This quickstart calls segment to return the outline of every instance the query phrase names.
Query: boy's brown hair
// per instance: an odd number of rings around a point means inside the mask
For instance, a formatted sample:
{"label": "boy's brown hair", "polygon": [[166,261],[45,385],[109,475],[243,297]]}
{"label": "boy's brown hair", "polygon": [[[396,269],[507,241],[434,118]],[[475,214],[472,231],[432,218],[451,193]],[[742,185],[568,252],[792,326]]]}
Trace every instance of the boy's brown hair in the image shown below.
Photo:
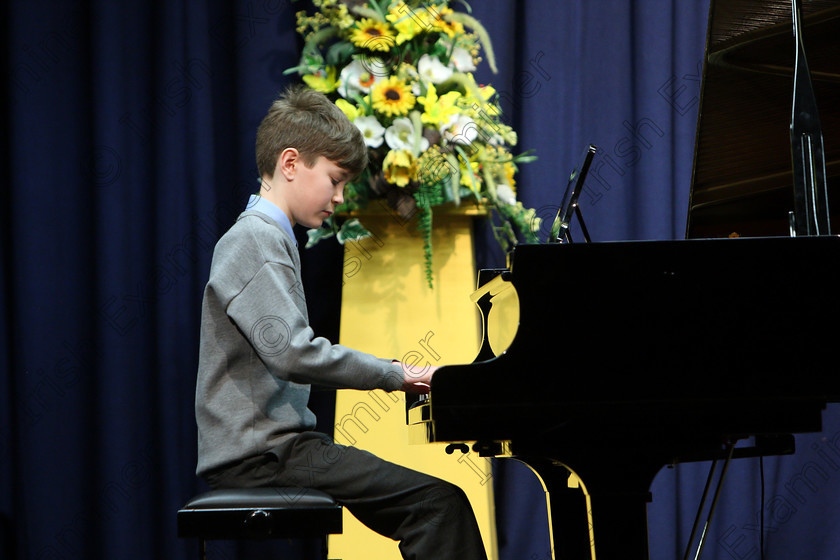
{"label": "boy's brown hair", "polygon": [[272,104],[258,129],[256,139],[256,161],[260,176],[273,176],[279,154],[286,148],[296,148],[307,167],[312,167],[320,156],[329,159],[347,171],[352,178],[358,176],[367,165],[367,149],[359,129],[351,123],[344,113],[323,94],[304,86],[291,86]]}

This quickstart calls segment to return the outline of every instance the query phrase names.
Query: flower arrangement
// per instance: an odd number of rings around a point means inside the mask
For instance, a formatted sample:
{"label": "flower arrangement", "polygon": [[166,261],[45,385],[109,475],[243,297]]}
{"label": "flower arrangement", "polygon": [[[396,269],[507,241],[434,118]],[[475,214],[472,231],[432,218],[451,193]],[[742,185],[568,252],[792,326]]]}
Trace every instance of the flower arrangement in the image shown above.
{"label": "flower arrangement", "polygon": [[448,0],[345,0],[313,0],[316,11],[311,17],[304,11],[297,13],[297,31],[306,39],[299,64],[285,73],[298,73],[309,87],[327,94],[361,131],[369,152],[369,165],[359,178],[345,187],[345,202],[321,229],[310,231],[307,247],[335,234],[341,243],[371,234],[349,213],[367,207],[371,200],[382,199],[405,219],[418,214],[418,228],[423,232],[427,278],[431,286],[431,233],[433,208],[443,204],[459,205],[468,201],[488,209],[494,235],[504,251],[518,241],[517,232],[532,242],[540,225],[535,213],[516,200],[515,177],[519,164],[536,159],[528,153],[514,155],[510,149],[517,144],[517,134],[501,120],[501,110],[494,88],[476,83],[473,74],[483,49],[492,72],[496,71],[491,42],[484,27],[471,15],[467,3],[463,13],[450,9]]}

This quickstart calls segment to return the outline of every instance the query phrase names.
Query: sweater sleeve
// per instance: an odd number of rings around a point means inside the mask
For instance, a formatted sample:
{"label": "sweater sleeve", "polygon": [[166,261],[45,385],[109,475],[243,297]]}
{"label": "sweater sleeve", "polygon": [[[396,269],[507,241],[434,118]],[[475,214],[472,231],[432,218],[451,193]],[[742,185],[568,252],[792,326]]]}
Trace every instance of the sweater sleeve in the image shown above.
{"label": "sweater sleeve", "polygon": [[365,353],[332,343],[323,337],[316,337],[308,322],[303,294],[294,267],[282,262],[266,262],[238,294],[230,302],[226,311],[271,374],[283,380],[331,387],[367,390],[378,388],[390,391],[399,390],[403,383],[403,375],[399,366]]}

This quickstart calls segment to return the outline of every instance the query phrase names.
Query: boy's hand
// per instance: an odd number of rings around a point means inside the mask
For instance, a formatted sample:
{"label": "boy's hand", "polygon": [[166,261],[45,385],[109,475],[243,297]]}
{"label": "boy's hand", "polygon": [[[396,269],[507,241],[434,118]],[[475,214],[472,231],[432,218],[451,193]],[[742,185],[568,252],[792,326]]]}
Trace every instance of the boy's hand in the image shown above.
{"label": "boy's hand", "polygon": [[411,366],[397,361],[403,371],[404,381],[402,388],[404,392],[412,394],[425,394],[429,393],[431,379],[434,373],[438,368],[437,366],[427,365],[425,367]]}

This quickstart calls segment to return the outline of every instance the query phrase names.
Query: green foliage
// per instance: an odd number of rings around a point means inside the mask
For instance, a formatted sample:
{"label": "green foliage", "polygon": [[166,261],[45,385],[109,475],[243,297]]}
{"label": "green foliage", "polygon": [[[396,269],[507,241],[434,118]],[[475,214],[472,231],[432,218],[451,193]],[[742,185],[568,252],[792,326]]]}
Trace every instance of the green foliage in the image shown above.
{"label": "green foliage", "polygon": [[429,289],[433,288],[432,261],[432,244],[433,206],[444,203],[443,191],[433,185],[424,185],[413,195],[419,212],[417,227],[423,236],[423,245],[425,268],[425,275]]}

